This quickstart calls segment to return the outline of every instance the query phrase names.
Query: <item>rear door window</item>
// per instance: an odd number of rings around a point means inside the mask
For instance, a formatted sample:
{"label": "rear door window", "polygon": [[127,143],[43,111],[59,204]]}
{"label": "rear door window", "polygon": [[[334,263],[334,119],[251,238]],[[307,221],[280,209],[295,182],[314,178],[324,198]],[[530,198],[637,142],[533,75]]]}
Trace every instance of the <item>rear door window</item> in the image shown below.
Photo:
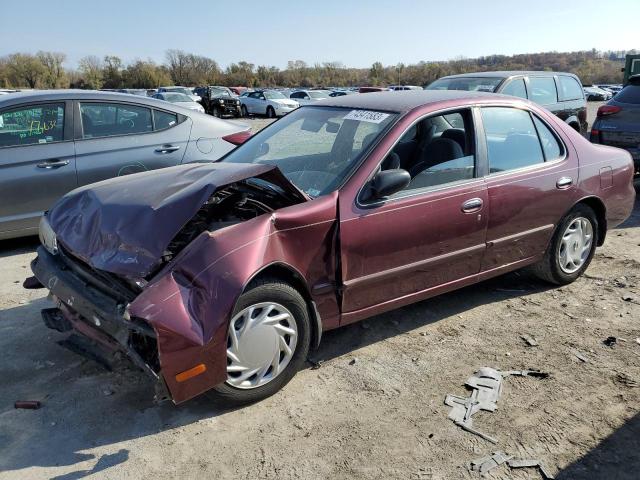
{"label": "rear door window", "polygon": [[627,85],[615,96],[615,100],[618,102],[632,104],[640,104],[640,86],[631,85]]}
{"label": "rear door window", "polygon": [[58,142],[64,140],[64,103],[51,103],[19,107],[0,113],[0,147],[40,144]]}
{"label": "rear door window", "polygon": [[546,125],[534,115],[533,118],[543,149],[545,161],[551,161],[560,158],[563,152],[561,145],[556,137]]}
{"label": "rear door window", "polygon": [[564,101],[584,99],[584,95],[583,90],[581,86],[575,78],[561,75],[559,76],[560,92],[560,99]]}
{"label": "rear door window", "polygon": [[555,103],[558,101],[555,81],[553,77],[530,77],[529,80],[530,90],[530,94],[529,98],[533,101],[541,105],[547,105]]}
{"label": "rear door window", "polygon": [[97,138],[111,136],[148,133],[153,131],[153,126],[151,116],[151,109],[144,107],[124,104],[106,103],[89,103],[81,102],[80,107],[83,138]]}
{"label": "rear door window", "polygon": [[527,111],[514,108],[498,107],[486,107],[481,110],[486,139],[490,173],[497,173],[516,169],[545,162],[541,146],[531,115]]}
{"label": "rear door window", "polygon": [[524,79],[520,78],[519,79],[515,79],[508,82],[506,86],[499,92],[502,94],[509,95],[526,99],[527,97],[527,93],[525,85]]}

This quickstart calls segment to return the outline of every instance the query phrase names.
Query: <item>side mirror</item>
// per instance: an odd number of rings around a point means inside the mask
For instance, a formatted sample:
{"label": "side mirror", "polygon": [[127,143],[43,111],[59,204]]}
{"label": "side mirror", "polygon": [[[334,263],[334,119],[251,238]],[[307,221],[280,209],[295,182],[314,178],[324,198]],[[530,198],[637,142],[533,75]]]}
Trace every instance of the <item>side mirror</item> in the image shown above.
{"label": "side mirror", "polygon": [[378,199],[392,195],[402,190],[408,186],[411,180],[411,176],[406,170],[400,169],[393,169],[391,170],[384,170],[377,173],[371,181],[368,199]]}

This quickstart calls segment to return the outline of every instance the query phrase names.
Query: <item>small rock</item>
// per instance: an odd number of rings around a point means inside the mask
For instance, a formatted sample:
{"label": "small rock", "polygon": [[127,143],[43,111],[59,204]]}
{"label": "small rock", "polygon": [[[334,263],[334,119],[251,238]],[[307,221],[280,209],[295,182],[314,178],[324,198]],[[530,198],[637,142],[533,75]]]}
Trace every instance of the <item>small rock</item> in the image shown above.
{"label": "small rock", "polygon": [[427,332],[420,332],[420,336],[427,336]]}
{"label": "small rock", "polygon": [[621,296],[622,300],[629,302],[635,301],[635,297],[629,293],[626,293]]}
{"label": "small rock", "polygon": [[525,334],[520,337],[526,342],[528,346],[535,347],[539,345],[537,341],[531,336]]}
{"label": "small rock", "polygon": [[414,363],[418,361],[418,357],[415,357],[411,359]]}
{"label": "small rock", "polygon": [[510,352],[506,352],[505,355],[505,356],[510,357],[511,355],[511,353]]}
{"label": "small rock", "polygon": [[612,336],[608,336],[603,342],[603,344],[607,346],[612,347],[617,343],[617,341],[616,337]]}
{"label": "small rock", "polygon": [[355,357],[349,361],[349,365],[354,365],[357,363],[358,359]]}
{"label": "small rock", "polygon": [[593,321],[589,318],[585,318],[585,321],[589,323],[590,323]]}
{"label": "small rock", "polygon": [[638,343],[640,346],[640,337],[635,339],[636,343]]}

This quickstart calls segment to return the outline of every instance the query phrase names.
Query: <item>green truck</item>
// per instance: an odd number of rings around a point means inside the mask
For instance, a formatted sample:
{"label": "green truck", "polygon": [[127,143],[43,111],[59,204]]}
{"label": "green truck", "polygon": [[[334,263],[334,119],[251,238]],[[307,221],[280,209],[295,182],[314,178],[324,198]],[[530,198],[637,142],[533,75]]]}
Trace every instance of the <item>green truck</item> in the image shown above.
{"label": "green truck", "polygon": [[621,70],[624,72],[623,85],[626,85],[630,76],[640,74],[640,54],[628,54],[626,56],[625,67]]}

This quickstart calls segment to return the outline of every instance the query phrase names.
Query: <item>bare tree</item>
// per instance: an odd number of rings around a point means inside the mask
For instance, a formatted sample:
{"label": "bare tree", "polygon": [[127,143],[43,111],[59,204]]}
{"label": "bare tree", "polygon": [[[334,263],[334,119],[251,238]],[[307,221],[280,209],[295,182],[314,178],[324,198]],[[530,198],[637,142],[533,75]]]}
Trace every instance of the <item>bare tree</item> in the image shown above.
{"label": "bare tree", "polygon": [[16,53],[8,56],[7,65],[9,75],[9,79],[13,86],[35,88],[39,85],[45,73],[45,68],[41,62],[36,56],[29,54]]}
{"label": "bare tree", "polygon": [[45,70],[43,77],[43,85],[48,88],[63,88],[68,86],[68,79],[63,64],[66,59],[66,54],[58,52],[39,51],[36,55],[42,64]]}
{"label": "bare tree", "polygon": [[84,80],[84,82],[88,87],[96,90],[101,88],[103,83],[103,62],[96,56],[91,55],[82,58],[79,62],[79,68]]}

